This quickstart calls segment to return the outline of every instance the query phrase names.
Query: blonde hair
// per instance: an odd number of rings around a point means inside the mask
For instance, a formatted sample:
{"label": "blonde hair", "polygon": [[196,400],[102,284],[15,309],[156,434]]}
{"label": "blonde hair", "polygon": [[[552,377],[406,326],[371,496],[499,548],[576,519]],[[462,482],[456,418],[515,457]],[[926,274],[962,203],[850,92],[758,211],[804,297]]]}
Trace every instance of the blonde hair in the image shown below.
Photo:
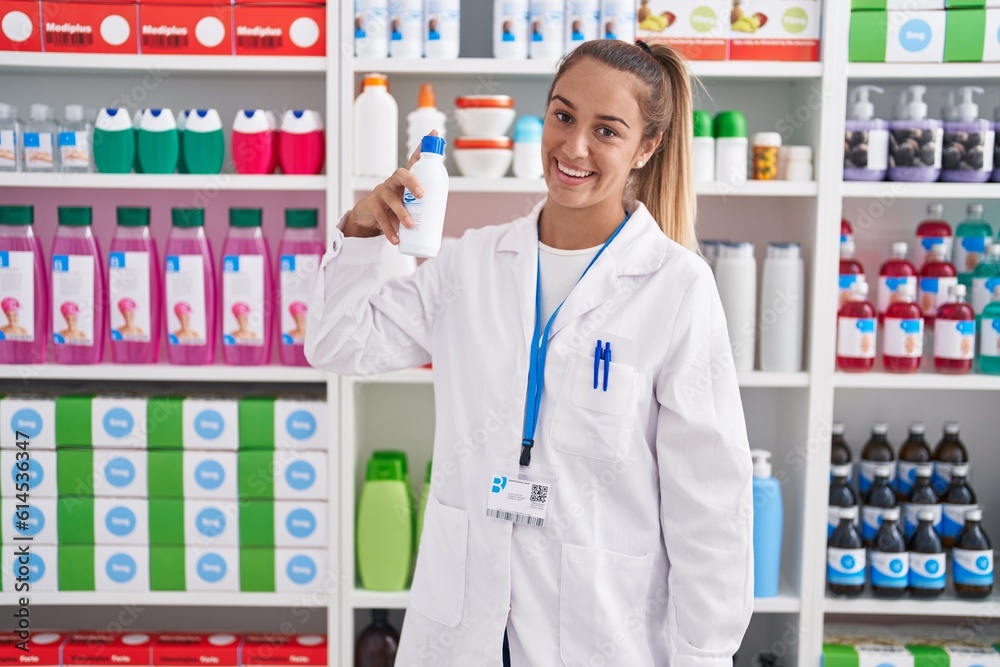
{"label": "blonde hair", "polygon": [[648,49],[619,40],[604,39],[586,42],[564,57],[560,64],[549,92],[550,100],[557,81],[572,67],[587,58],[592,58],[619,71],[630,74],[641,83],[636,88],[640,111],[645,122],[643,142],[663,133],[660,142],[644,166],[633,171],[626,189],[626,197],[642,201],[667,236],[681,245],[697,252],[695,225],[697,203],[691,169],[693,121],[692,88],[685,60],[670,47],[660,44],[649,45]]}

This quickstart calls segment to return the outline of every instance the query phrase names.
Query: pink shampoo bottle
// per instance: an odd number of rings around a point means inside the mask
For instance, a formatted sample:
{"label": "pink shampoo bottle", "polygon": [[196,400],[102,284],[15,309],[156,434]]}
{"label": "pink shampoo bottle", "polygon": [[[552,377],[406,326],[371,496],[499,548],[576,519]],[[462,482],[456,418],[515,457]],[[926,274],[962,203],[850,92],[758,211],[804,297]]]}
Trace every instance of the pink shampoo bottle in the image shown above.
{"label": "pink shampoo bottle", "polygon": [[111,358],[114,363],[145,364],[156,363],[159,355],[162,307],[160,301],[161,292],[159,263],[156,245],[149,232],[150,209],[145,207],[118,207],[117,212],[117,228],[113,238],[109,255],[108,285],[109,303],[108,309]]}
{"label": "pink shampoo bottle", "polygon": [[196,208],[173,208],[172,213],[172,230],[166,247],[165,278],[165,312],[168,340],[167,353],[170,364],[187,365],[204,365],[214,363],[216,340],[216,282],[212,250],[204,232],[204,210]]}
{"label": "pink shampoo bottle", "polygon": [[260,209],[230,208],[230,228],[223,246],[222,279],[222,337],[224,362],[229,365],[264,365],[269,363],[273,330],[273,306],[276,295],[273,290],[269,249],[261,231],[262,213]]}
{"label": "pink shampoo bottle", "polygon": [[322,172],[325,156],[325,139],[323,121],[319,112],[310,110],[290,110],[285,113],[282,119],[279,146],[280,163],[283,174],[315,175]]}
{"label": "pink shampoo bottle", "polygon": [[233,124],[231,146],[232,156],[236,172],[240,174],[273,174],[277,168],[279,153],[279,134],[275,117],[271,111],[246,109],[238,111]]}
{"label": "pink shampoo bottle", "polygon": [[283,365],[296,366],[308,366],[304,354],[304,344],[308,307],[319,273],[319,267],[324,251],[324,245],[318,233],[318,211],[314,209],[285,209],[285,231],[279,246],[280,291],[279,340],[280,361]]}
{"label": "pink shampoo bottle", "polygon": [[95,364],[102,362],[105,330],[105,291],[101,251],[91,229],[92,211],[91,207],[58,207],[58,227],[52,249],[52,272],[51,279],[52,333],[55,361],[60,364]]}
{"label": "pink shampoo bottle", "polygon": [[0,211],[0,308],[6,320],[0,328],[0,364],[31,364],[44,363],[48,330],[47,282],[44,259],[40,242],[32,230],[34,210],[32,206],[1,206]]}

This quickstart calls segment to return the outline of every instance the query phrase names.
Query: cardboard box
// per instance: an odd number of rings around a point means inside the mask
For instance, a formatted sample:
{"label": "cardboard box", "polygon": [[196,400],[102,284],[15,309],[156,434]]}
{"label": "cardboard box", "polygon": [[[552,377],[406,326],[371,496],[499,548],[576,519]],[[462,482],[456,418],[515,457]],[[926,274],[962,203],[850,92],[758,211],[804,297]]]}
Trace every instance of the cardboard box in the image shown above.
{"label": "cardboard box", "polygon": [[238,453],[239,469],[239,496],[241,500],[253,499],[274,500],[327,500],[327,456],[325,452],[297,452],[289,450],[277,450],[273,452],[265,451],[242,451]]}
{"label": "cardboard box", "polygon": [[73,634],[63,646],[63,667],[74,665],[125,665],[129,667],[149,667],[152,639],[148,634],[135,632],[126,634],[94,631],[80,631]]}
{"label": "cardboard box", "polygon": [[329,445],[327,423],[328,406],[324,400],[255,397],[241,399],[239,410],[240,434],[240,449],[259,449],[264,450],[285,449],[327,451]]}
{"label": "cardboard box", "polygon": [[1000,7],[989,9],[957,9],[946,12],[947,19],[944,62],[1000,62]]}
{"label": "cardboard box", "polygon": [[[27,639],[13,631],[0,631],[0,665],[15,665],[19,664],[32,665],[36,667],[60,667],[60,646],[67,636],[65,633],[45,631],[32,631]],[[20,649],[16,644],[25,641],[26,651]]]}
{"label": "cardboard box", "polygon": [[36,0],[1,0],[0,5],[0,51],[13,51],[36,52],[42,50],[41,27],[41,3]]}
{"label": "cardboard box", "polygon": [[235,55],[302,56],[326,56],[325,21],[326,6],[304,4],[238,5],[234,8]]}
{"label": "cardboard box", "polygon": [[[0,554],[0,588],[4,593],[23,594],[58,591],[57,547],[53,545],[31,545],[5,546]],[[59,662],[57,657],[54,663],[42,662],[40,664],[58,666]],[[27,555],[17,553],[21,548],[27,548]],[[10,645],[5,643],[0,648],[1,652]],[[38,662],[25,663],[37,666]],[[48,660],[40,654],[39,659]],[[1,657],[0,664],[5,664]]]}
{"label": "cardboard box", "polygon": [[161,633],[155,638],[152,649],[152,666],[157,667],[203,667],[207,665],[215,667],[234,667],[238,664],[240,637],[232,634],[168,633]]}
{"label": "cardboard box", "polygon": [[154,498],[149,501],[150,531],[149,537],[151,546],[169,546],[236,547],[239,543],[239,531],[240,509],[238,503],[231,501],[199,500],[187,500],[179,498]]}
{"label": "cardboard box", "polygon": [[897,639],[891,635],[891,629],[868,625],[864,626],[845,624],[829,623],[824,626],[823,667],[915,667],[913,654]]}
{"label": "cardboard box", "polygon": [[729,60],[756,61],[819,61],[822,6],[821,0],[744,0],[738,9],[742,15],[731,23],[729,54]]}
{"label": "cardboard box", "polygon": [[254,634],[245,635],[240,651],[241,657],[241,664],[248,667],[253,666],[289,667],[294,664],[309,667],[324,666],[328,664],[328,654],[327,637],[323,635]]}
{"label": "cardboard box", "polygon": [[[59,568],[59,591],[69,591],[141,592],[149,590],[149,547],[129,545],[61,545],[58,552]],[[64,652],[64,665],[74,664],[68,661]],[[148,657],[145,662],[131,663],[148,665]],[[109,660],[107,664],[119,664]],[[79,662],[75,664],[94,664]]]}
{"label": "cardboard box", "polygon": [[91,422],[92,446],[97,447],[139,449],[144,449],[148,447],[146,422],[147,418],[148,399],[144,397],[126,396],[95,396],[91,402]]}
{"label": "cardboard box", "polygon": [[[1000,62],[1000,7],[988,9],[986,12],[986,21],[983,58],[983,62]],[[999,166],[994,163],[994,170]]]}
{"label": "cardboard box", "polygon": [[17,509],[19,504],[15,497],[10,495],[0,498],[0,511],[2,518],[0,525],[0,544],[17,544],[15,538],[32,537],[31,545],[58,545],[58,528],[57,501],[53,498],[31,498],[28,508]]}
{"label": "cardboard box", "polygon": [[19,452],[12,450],[0,450],[0,493],[4,496],[12,496],[16,493],[23,491],[23,483],[28,485],[27,491],[30,498],[55,498],[57,494],[57,460],[55,451],[47,450],[31,451],[29,458],[19,460],[17,456]]}
{"label": "cardboard box", "polygon": [[[857,0],[852,0],[851,5],[852,11],[863,10],[941,10],[946,8],[946,0]],[[947,0],[950,3],[960,2],[963,0]]]}
{"label": "cardboard box", "polygon": [[138,24],[137,5],[133,4],[70,2],[55,0],[42,0],[42,30],[45,52],[70,52],[138,54]]}
{"label": "cardboard box", "polygon": [[21,395],[7,395],[0,400],[0,449],[17,449],[18,433],[28,436],[26,448],[32,450],[52,450],[56,448],[56,436],[55,399],[49,396],[25,394]]}
{"label": "cardboard box", "polygon": [[186,546],[174,545],[150,547],[150,581],[151,591],[202,591],[235,592],[239,590],[240,568],[238,549],[229,547],[209,548],[198,546]]}
{"label": "cardboard box", "polygon": [[[323,592],[327,590],[326,551],[321,549],[261,548],[241,547],[241,592],[257,592],[308,593]],[[254,664],[246,662],[245,652],[243,665]]]}
{"label": "cardboard box", "polygon": [[239,545],[246,547],[269,547],[282,546],[327,548],[327,506],[325,502],[315,501],[272,501],[257,500],[244,502],[241,507]]}
{"label": "cardboard box", "polygon": [[148,498],[174,498],[236,500],[237,496],[237,460],[235,452],[212,451],[170,451],[150,450],[148,453],[150,469],[155,470],[156,474],[150,477],[147,494]]}
{"label": "cardboard box", "polygon": [[944,62],[946,24],[946,14],[951,12],[939,11],[922,11],[906,12],[900,11],[876,12],[852,12],[849,42],[849,62]]}
{"label": "cardboard box", "polygon": [[186,398],[183,403],[182,413],[183,425],[183,445],[185,449],[219,450],[234,451],[239,447],[239,404],[236,398]]}
{"label": "cardboard box", "polygon": [[[957,633],[953,627],[916,624],[912,625],[894,626],[892,630],[894,636],[904,643],[909,651],[915,655],[916,667],[923,667],[932,662],[937,666],[952,667],[1000,667],[1000,655],[987,637],[981,636],[974,632]],[[984,628],[977,628],[981,634]]]}
{"label": "cardboard box", "polygon": [[149,465],[148,452],[131,450],[98,450],[82,448],[61,448],[57,453],[58,496],[122,497],[143,498],[148,496],[148,485],[147,470]]}
{"label": "cardboard box", "polygon": [[140,51],[145,54],[233,55],[233,7],[216,4],[161,4],[143,2],[139,8]]}
{"label": "cardboard box", "polygon": [[702,0],[696,3],[689,0],[641,0],[638,12],[639,23],[637,37],[648,42],[660,42],[670,46],[690,60],[727,60],[732,0]]}
{"label": "cardboard box", "polygon": [[59,545],[70,544],[149,545],[149,508],[147,500],[132,498],[100,498],[67,497],[58,499],[59,533]]}

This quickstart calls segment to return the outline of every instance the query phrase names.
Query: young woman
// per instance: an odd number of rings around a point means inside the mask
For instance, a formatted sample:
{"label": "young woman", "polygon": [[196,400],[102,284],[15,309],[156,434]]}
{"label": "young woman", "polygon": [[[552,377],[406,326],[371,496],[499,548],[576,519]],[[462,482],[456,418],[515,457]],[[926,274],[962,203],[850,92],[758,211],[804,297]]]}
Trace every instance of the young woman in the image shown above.
{"label": "young woman", "polygon": [[572,665],[729,667],[749,621],[752,605],[752,469],[741,402],[724,316],[711,271],[695,251],[695,199],[690,174],[692,103],[686,65],[668,47],[604,40],[585,43],[563,60],[550,89],[541,143],[548,197],[523,219],[470,231],[412,274],[375,288],[385,243],[396,244],[398,226],[412,224],[401,202],[404,185],[420,197],[420,184],[402,168],[340,220],[309,313],[305,350],[312,365],[342,374],[361,375],[434,363],[436,419],[432,487],[396,666],[499,666],[503,643],[514,667]]}

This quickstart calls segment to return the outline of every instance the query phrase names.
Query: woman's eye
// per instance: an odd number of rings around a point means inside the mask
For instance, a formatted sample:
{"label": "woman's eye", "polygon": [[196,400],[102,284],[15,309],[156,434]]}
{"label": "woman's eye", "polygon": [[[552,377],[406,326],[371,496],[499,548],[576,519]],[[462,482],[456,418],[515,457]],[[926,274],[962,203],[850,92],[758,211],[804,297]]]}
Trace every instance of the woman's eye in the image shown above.
{"label": "woman's eye", "polygon": [[554,114],[557,119],[561,122],[570,122],[570,116],[564,112],[556,111]]}
{"label": "woman's eye", "polygon": [[609,128],[603,127],[598,130],[601,136],[608,138],[612,137],[617,136],[617,133]]}

